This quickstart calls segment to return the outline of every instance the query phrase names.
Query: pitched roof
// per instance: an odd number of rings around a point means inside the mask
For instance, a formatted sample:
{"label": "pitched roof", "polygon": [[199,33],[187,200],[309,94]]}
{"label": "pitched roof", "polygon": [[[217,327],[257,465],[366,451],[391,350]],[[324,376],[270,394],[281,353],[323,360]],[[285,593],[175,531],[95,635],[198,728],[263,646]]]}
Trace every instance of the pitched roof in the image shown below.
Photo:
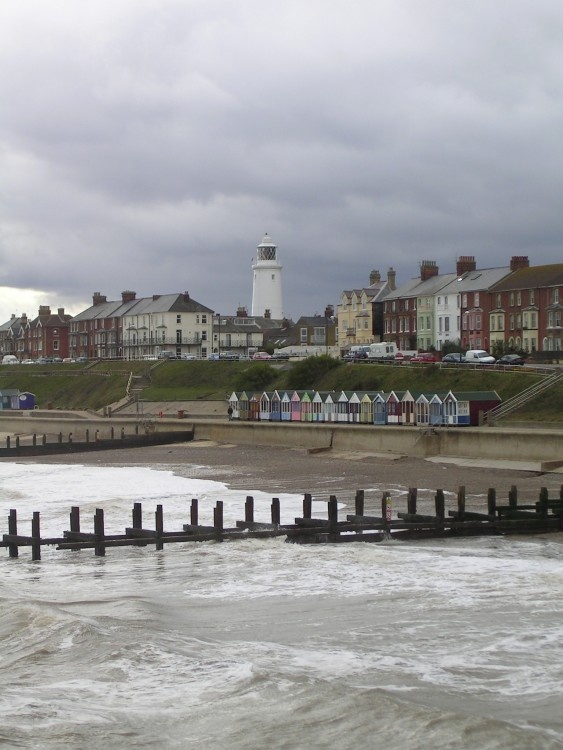
{"label": "pitched roof", "polygon": [[518,269],[497,283],[489,290],[494,292],[545,287],[559,286],[563,286],[563,263],[538,266],[534,266]]}

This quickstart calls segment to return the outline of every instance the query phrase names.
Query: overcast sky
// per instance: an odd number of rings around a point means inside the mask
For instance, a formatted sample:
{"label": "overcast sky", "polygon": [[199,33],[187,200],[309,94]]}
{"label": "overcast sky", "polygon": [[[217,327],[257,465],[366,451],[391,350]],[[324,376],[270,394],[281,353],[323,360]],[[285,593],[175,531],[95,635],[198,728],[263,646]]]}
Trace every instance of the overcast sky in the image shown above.
{"label": "overcast sky", "polygon": [[418,274],[421,260],[436,260],[441,273],[452,272],[458,255],[475,255],[479,267],[506,266],[512,255],[529,255],[532,266],[563,261],[563,2],[557,0],[173,0],[0,0],[0,317],[4,323],[12,313],[36,316],[39,303],[76,313],[90,305],[93,291],[117,300],[122,290],[135,290],[138,296],[187,291],[198,301],[227,315],[240,305],[252,308],[252,259],[265,231],[274,238],[283,267],[284,313],[294,318],[323,312],[327,303],[337,304],[342,290],[368,286],[370,270],[396,268],[398,284]]}

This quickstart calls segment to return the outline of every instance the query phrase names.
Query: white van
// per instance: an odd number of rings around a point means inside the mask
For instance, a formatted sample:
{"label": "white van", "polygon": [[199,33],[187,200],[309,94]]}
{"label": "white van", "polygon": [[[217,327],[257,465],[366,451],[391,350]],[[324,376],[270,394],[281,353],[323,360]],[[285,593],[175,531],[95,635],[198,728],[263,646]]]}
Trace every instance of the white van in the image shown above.
{"label": "white van", "polygon": [[14,355],[5,355],[2,360],[2,365],[13,364],[18,364],[19,362],[18,358]]}
{"label": "white van", "polygon": [[485,365],[494,364],[496,361],[495,357],[491,356],[487,351],[483,350],[468,350],[465,355],[465,359],[467,364],[480,364]]}

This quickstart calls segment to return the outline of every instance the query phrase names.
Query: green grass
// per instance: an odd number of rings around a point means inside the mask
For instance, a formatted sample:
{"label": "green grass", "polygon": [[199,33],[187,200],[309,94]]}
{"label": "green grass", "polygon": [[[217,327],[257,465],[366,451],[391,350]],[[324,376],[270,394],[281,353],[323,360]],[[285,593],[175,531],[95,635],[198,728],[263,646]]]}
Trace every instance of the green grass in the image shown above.
{"label": "green grass", "polygon": [[[147,401],[186,400],[222,400],[234,390],[245,391],[312,389],[330,391],[410,390],[417,392],[453,390],[497,390],[503,402],[541,379],[541,375],[525,371],[505,372],[492,369],[468,370],[461,368],[442,369],[439,365],[395,366],[356,364],[350,365],[320,357],[295,363],[271,364],[264,362],[211,362],[205,361],[125,362],[97,363],[86,368],[82,365],[18,366],[0,366],[0,389],[13,388],[34,393],[39,407],[46,408],[50,402],[54,408],[99,409],[124,397],[130,373],[149,376],[151,384],[143,390],[142,398]],[[513,419],[552,422],[563,421],[563,387],[561,383],[515,413]]]}

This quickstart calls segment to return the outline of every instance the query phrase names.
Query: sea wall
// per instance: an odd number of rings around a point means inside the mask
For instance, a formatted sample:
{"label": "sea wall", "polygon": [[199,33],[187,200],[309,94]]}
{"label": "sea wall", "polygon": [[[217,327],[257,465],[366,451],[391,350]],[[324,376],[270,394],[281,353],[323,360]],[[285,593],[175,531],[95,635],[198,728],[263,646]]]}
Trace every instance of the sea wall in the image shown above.
{"label": "sea wall", "polygon": [[65,438],[71,433],[74,441],[84,440],[88,430],[89,440],[110,438],[112,433],[141,434],[146,431],[185,431],[193,427],[195,439],[204,439],[241,444],[337,450],[403,454],[416,457],[445,456],[483,458],[500,460],[563,461],[563,430],[534,428],[478,427],[460,427],[422,428],[403,425],[383,426],[337,423],[283,423],[244,422],[213,419],[183,419],[167,416],[144,419],[116,416],[103,418],[85,415],[76,416],[71,412],[60,413],[52,412],[47,416],[3,412],[0,416],[0,434],[5,435],[55,435],[61,432]]}

